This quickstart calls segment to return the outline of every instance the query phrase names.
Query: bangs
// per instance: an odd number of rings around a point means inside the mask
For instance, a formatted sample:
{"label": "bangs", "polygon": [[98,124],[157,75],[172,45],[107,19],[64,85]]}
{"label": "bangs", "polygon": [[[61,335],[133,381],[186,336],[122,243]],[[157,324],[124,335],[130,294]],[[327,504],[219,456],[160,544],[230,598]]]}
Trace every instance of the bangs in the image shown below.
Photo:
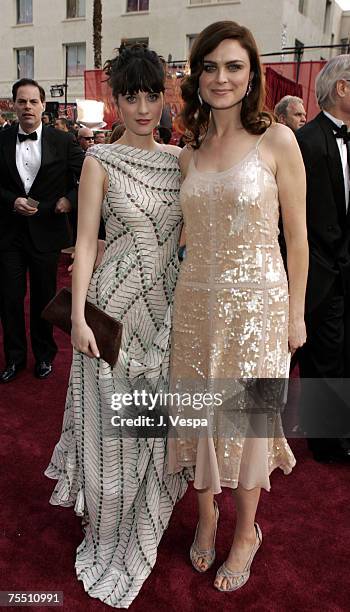
{"label": "bangs", "polygon": [[138,58],[134,57],[120,74],[120,83],[116,83],[115,92],[124,95],[129,94],[133,95],[141,91],[151,93],[160,93],[165,91],[164,79],[165,75],[162,66],[158,67],[144,58]]}

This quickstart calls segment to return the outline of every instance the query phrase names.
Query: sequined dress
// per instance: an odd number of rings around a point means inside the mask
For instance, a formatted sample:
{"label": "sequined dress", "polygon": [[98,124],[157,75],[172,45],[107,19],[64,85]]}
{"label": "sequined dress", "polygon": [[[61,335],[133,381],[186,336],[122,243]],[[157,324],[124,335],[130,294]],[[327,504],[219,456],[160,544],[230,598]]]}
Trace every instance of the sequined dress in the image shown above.
{"label": "sequined dress", "polygon": [[106,247],[102,262],[93,274],[88,291],[88,300],[123,323],[122,345],[117,364],[113,370],[102,360],[90,359],[74,350],[61,438],[55,448],[45,475],[58,480],[50,502],[64,506],[75,505],[75,512],[83,518],[85,536],[77,551],[76,564],[77,575],[90,595],[112,606],[126,608],[131,604],[155,564],[158,544],[167,526],[175,503],[185,493],[187,482],[184,473],[169,476],[166,461],[166,439],[122,437],[103,430],[104,417],[111,413],[111,398],[113,394],[130,392],[145,381],[153,389],[168,382],[170,326],[173,292],[178,273],[177,247],[182,220],[179,198],[180,177],[177,158],[166,152],[152,152],[116,144],[90,148],[87,154],[96,158],[108,174],[109,188],[101,209],[106,229]]}
{"label": "sequined dress", "polygon": [[[239,484],[248,489],[258,486],[270,490],[269,475],[276,466],[288,474],[296,462],[283,433],[280,413],[248,414],[248,394],[236,391],[248,382],[288,377],[288,285],[278,242],[279,201],[275,177],[260,157],[259,148],[260,137],[256,145],[240,162],[223,172],[202,172],[196,169],[194,152],[182,188],[180,197],[186,228],[186,257],[182,264],[175,292],[171,363],[171,389],[182,394],[190,387],[197,392],[223,392],[223,405],[230,408],[219,410],[216,405],[201,409],[198,415],[209,416],[214,424],[208,435],[189,436],[190,428],[175,427],[169,440],[169,470],[174,473],[182,466],[196,466],[194,486],[199,489],[210,487],[214,493],[220,493],[222,485],[234,488]],[[173,414],[184,412],[179,402]],[[238,415],[238,421],[231,419],[233,412]]]}

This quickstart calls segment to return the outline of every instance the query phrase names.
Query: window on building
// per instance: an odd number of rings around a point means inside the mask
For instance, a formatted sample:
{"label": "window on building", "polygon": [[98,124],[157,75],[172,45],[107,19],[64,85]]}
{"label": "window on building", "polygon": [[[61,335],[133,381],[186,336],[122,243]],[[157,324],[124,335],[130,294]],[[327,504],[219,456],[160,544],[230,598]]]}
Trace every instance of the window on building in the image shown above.
{"label": "window on building", "polygon": [[28,48],[16,49],[17,71],[17,79],[26,78],[34,79],[34,48],[30,47]]}
{"label": "window on building", "polygon": [[325,12],[324,17],[324,24],[323,29],[324,33],[328,32],[330,27],[330,21],[332,5],[332,0],[326,0]]}
{"label": "window on building", "polygon": [[306,15],[306,8],[307,0],[299,0],[299,12],[304,15]]}
{"label": "window on building", "polygon": [[122,39],[121,43],[125,45],[127,47],[137,44],[143,44],[148,46],[149,40],[149,39],[145,37],[143,38],[138,38],[126,39]]}
{"label": "window on building", "polygon": [[192,6],[204,4],[218,4],[222,3],[226,4],[231,3],[237,3],[240,1],[238,0],[188,0],[189,5]]}
{"label": "window on building", "polygon": [[21,24],[32,23],[33,21],[33,17],[32,0],[17,0],[17,24]]}
{"label": "window on building", "polygon": [[67,0],[67,19],[73,18],[84,17],[85,17],[85,0]]}
{"label": "window on building", "polygon": [[295,39],[295,52],[294,61],[299,61],[302,59],[303,55],[304,43],[303,43],[297,39]]}
{"label": "window on building", "polygon": [[84,72],[86,68],[86,43],[77,43],[73,44],[66,45],[67,56],[67,77],[83,76]]}
{"label": "window on building", "polygon": [[194,42],[198,35],[199,34],[190,34],[192,35],[187,35],[187,48],[189,52],[192,48]]}
{"label": "window on building", "polygon": [[148,11],[149,9],[149,0],[127,0],[127,3],[126,12],[133,12]]}
{"label": "window on building", "polygon": [[339,50],[338,48],[338,53],[342,54],[346,54],[349,53],[349,46],[350,42],[348,37],[346,38],[342,38],[340,41],[340,42],[342,46]]}

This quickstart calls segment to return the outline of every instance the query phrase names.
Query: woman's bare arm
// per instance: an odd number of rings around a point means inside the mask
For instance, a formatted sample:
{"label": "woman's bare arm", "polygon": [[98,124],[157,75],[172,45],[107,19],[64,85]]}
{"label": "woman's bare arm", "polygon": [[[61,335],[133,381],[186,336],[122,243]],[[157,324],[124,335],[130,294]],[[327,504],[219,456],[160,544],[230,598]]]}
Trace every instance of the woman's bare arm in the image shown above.
{"label": "woman's bare arm", "polygon": [[86,323],[84,313],[86,297],[97,253],[97,243],[101,212],[101,207],[104,195],[104,188],[106,177],[106,173],[98,161],[91,157],[87,157],[84,162],[79,187],[78,210],[78,228],[72,282],[72,342],[76,349],[91,356],[99,357],[98,349],[92,332]]}
{"label": "woman's bare arm", "polygon": [[308,250],[306,220],[306,184],[305,171],[301,154],[293,132],[287,127],[280,125],[273,126],[272,148],[275,153],[276,171],[276,179],[278,187],[284,234],[287,251],[287,264],[289,283],[289,345],[292,352],[304,344],[306,337],[304,318],[305,304],[305,298],[308,270]]}

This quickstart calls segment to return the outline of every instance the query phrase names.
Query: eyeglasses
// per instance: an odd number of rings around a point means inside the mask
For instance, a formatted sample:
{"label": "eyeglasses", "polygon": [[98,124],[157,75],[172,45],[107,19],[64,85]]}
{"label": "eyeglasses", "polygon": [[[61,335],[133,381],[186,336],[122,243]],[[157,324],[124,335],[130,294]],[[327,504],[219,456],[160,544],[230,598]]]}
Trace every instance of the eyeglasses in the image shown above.
{"label": "eyeglasses", "polygon": [[93,142],[94,138],[92,135],[91,137],[87,136],[79,136],[79,138],[84,139],[88,141],[88,140],[92,140]]}

